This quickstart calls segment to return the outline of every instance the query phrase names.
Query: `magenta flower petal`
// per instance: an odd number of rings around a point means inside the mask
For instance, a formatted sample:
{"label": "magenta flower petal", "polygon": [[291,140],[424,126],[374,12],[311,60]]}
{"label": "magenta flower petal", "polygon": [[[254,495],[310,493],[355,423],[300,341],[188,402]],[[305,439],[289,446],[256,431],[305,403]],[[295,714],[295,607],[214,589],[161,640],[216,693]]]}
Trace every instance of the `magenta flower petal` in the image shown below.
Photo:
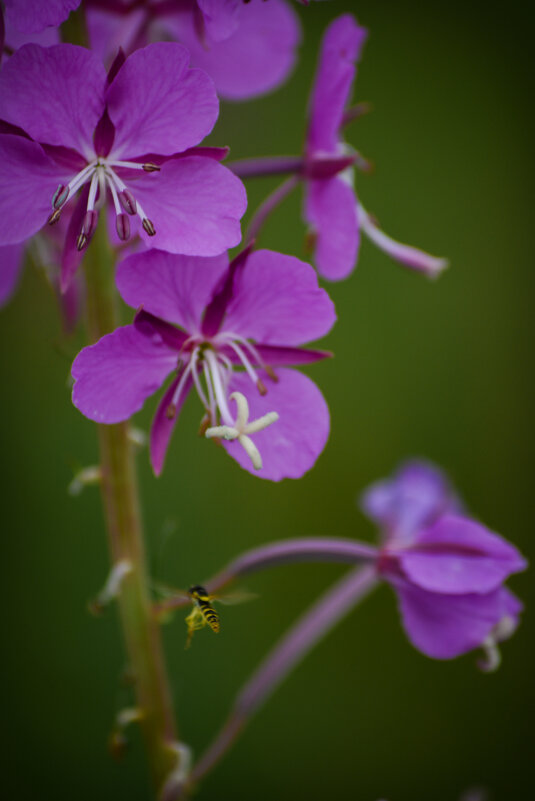
{"label": "magenta flower petal", "polygon": [[402,580],[391,580],[398,595],[400,610],[404,627],[409,639],[415,647],[430,657],[438,659],[450,659],[481,646],[492,630],[509,611],[510,602],[502,587],[485,594],[445,595],[426,591]]}
{"label": "magenta flower petal", "polygon": [[161,173],[153,173],[151,181],[139,180],[132,184],[135,195],[156,228],[156,235],[152,237],[143,236],[151,246],[175,253],[200,256],[214,256],[239,243],[241,239],[240,220],[246,209],[247,199],[243,184],[229,170],[210,158],[189,157],[167,161],[162,165]]}
{"label": "magenta flower petal", "polygon": [[256,344],[255,347],[263,362],[271,367],[308,364],[333,356],[332,352],[312,349],[306,349],[298,347],[288,347]]}
{"label": "magenta flower petal", "polygon": [[239,25],[240,19],[240,11],[244,0],[197,0],[198,6],[202,12],[207,35],[211,40],[218,41],[225,39],[233,33]]}
{"label": "magenta flower petal", "polygon": [[423,589],[446,594],[487,593],[499,586],[510,574],[525,569],[526,562],[515,547],[477,522],[461,517],[446,515],[438,520],[433,526],[418,533],[414,545],[399,553],[399,562],[408,579]]}
{"label": "magenta flower petal", "polygon": [[336,319],[334,305],[325,291],[319,287],[316,274],[311,266],[294,257],[266,250],[252,251],[244,268],[237,276],[234,286],[233,297],[229,304],[224,324],[225,331],[232,331],[263,344],[284,344],[290,346],[299,345],[323,336],[330,330]]}
{"label": "magenta flower petal", "polygon": [[362,48],[367,36],[366,29],[358,25],[352,14],[344,14],[333,21],[326,30],[323,40],[317,72],[310,103],[310,118],[306,149],[314,151],[337,152],[339,137],[338,132],[341,126],[345,107],[348,101],[356,71],[355,63],[359,60]]}
{"label": "magenta flower petal", "polygon": [[182,407],[193,384],[191,376],[187,378],[178,401],[174,404],[175,412],[174,417],[169,417],[168,412],[180,380],[180,375],[168,387],[159,404],[152,425],[150,435],[150,459],[155,474],[159,476],[162,471],[169,442]]}
{"label": "magenta flower petal", "polygon": [[384,534],[395,540],[396,544],[409,544],[413,542],[418,531],[430,526],[443,514],[461,512],[462,504],[443,472],[430,463],[415,460],[406,463],[396,472],[392,478],[377,482],[367,489],[361,499],[361,505],[365,514],[382,528]]}
{"label": "magenta flower petal", "polygon": [[166,23],[177,38],[187,46],[191,54],[192,64],[206,71],[213,79],[220,96],[232,100],[243,100],[274,89],[284,81],[294,66],[297,47],[300,40],[300,24],[294,10],[281,0],[254,0],[240,10],[239,25],[233,33],[222,41],[200,41],[193,16],[177,15],[166,19]]}
{"label": "magenta flower petal", "polygon": [[327,279],[338,280],[345,278],[351,273],[357,261],[360,241],[356,201],[353,188],[341,176],[328,179],[308,181],[306,189],[304,217],[312,227],[312,233],[315,240],[314,260],[319,272]]}
{"label": "magenta flower petal", "polygon": [[0,306],[5,304],[10,298],[14,292],[23,266],[23,244],[19,243],[0,247]]}
{"label": "magenta flower petal", "polygon": [[72,375],[75,380],[72,395],[73,404],[87,417],[100,423],[115,423],[127,419],[142,407],[145,399],[156,391],[177,364],[177,353],[163,343],[159,336],[149,337],[139,332],[132,324],[118,329],[105,336],[93,345],[85,348],[77,355],[72,367]]}
{"label": "magenta flower petal", "polygon": [[6,16],[8,24],[25,33],[38,32],[49,26],[57,26],[67,18],[70,12],[80,5],[81,0],[5,0]]}
{"label": "magenta flower petal", "polygon": [[164,320],[181,326],[190,333],[199,332],[203,312],[210,299],[215,288],[228,267],[228,259],[226,254],[210,258],[181,256],[157,250],[145,252],[128,257],[119,264],[116,274],[117,287],[124,301],[133,308],[143,306],[144,310]]}
{"label": "magenta flower petal", "polygon": [[234,374],[229,390],[241,392],[248,398],[251,421],[272,411],[279,413],[279,419],[267,428],[251,436],[262,456],[263,466],[259,471],[254,469],[249,458],[239,443],[235,441],[223,441],[223,445],[230,455],[244,468],[256,476],[278,482],[284,478],[298,478],[312,468],[325,445],[329,434],[330,420],[328,408],[321,392],[310,378],[294,370],[283,368],[277,370],[278,383],[270,382],[266,396],[251,392],[251,383],[246,373]]}
{"label": "magenta flower petal", "polygon": [[104,110],[104,91],[106,76],[103,66],[95,55],[84,48],[66,44],[45,48],[29,43],[23,47],[10,58],[0,74],[0,118],[23,129],[33,138],[41,143],[71,147],[85,155],[92,150],[92,138],[94,129]]}
{"label": "magenta flower petal", "polygon": [[151,152],[168,155],[182,151],[197,144],[211,131],[217,119],[219,106],[214,86],[209,77],[200,70],[189,69],[189,53],[183,45],[170,42],[158,42],[136,51],[128,58],[107,90],[106,97],[110,117],[116,128],[116,134],[113,149],[113,156],[131,156]]}
{"label": "magenta flower petal", "polygon": [[42,148],[36,143],[24,137],[3,133],[0,137],[0,159],[2,166],[0,173],[0,244],[10,244],[23,241],[35,233],[43,226],[52,210],[52,197],[58,185],[66,180],[64,170],[46,156]]}

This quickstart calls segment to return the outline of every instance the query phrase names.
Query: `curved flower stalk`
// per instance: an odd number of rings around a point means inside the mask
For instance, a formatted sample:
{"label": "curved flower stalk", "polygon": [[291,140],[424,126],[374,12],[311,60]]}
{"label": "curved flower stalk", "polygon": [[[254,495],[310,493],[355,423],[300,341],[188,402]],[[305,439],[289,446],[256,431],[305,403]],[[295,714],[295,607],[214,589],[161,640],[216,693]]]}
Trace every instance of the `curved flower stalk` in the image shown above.
{"label": "curved flower stalk", "polygon": [[361,230],[381,249],[402,265],[431,277],[437,276],[447,265],[447,260],[434,257],[416,248],[397,242],[379,229],[374,217],[367,212],[357,198],[354,187],[354,167],[368,169],[369,165],[359,153],[345,143],[341,133],[345,125],[365,111],[362,106],[347,109],[356,69],[368,33],[349,13],[333,20],[325,31],[309,106],[308,123],[304,153],[300,159],[282,158],[253,159],[234,163],[231,168],[242,178],[279,173],[291,173],[292,177],[268,198],[252,221],[249,236],[255,238],[268,215],[300,181],[305,186],[304,217],[309,226],[309,242],[314,253],[314,261],[321,275],[330,280],[339,280],[347,277],[355,267],[358,257]]}
{"label": "curved flower stalk", "polygon": [[113,423],[130,418],[170,375],[174,375],[161,400],[151,429],[151,461],[156,475],[161,472],[170,437],[187,395],[194,386],[206,412],[200,432],[219,439],[229,454],[245,469],[276,482],[285,477],[297,478],[312,467],[324,446],[329,432],[329,413],[322,395],[310,378],[287,367],[324,359],[329,353],[301,348],[301,344],[325,335],[336,320],[333,305],[325,291],[319,288],[313,268],[297,259],[269,251],[243,252],[229,265],[225,256],[210,259],[186,258],[154,250],[128,257],[119,265],[116,278],[118,289],[125,302],[139,311],[133,324],[120,328],[80,353],[73,364],[73,403],[85,415],[101,423]]}
{"label": "curved flower stalk", "polygon": [[227,100],[245,100],[274,90],[287,79],[294,66],[301,33],[298,17],[286,0],[255,0],[245,3],[240,0],[178,0],[173,3],[151,0],[129,3],[90,0],[87,16],[91,44],[106,62],[119,46],[130,52],[150,42],[164,38],[183,42],[190,52],[192,64],[206,71],[213,79],[219,95]]}
{"label": "curved flower stalk", "polygon": [[[428,462],[412,461],[402,466],[393,478],[373,484],[362,496],[363,511],[380,527],[381,543],[378,548],[356,541],[325,538],[305,538],[269,544],[245,553],[234,560],[216,576],[204,583],[211,593],[217,592],[233,581],[246,575],[278,565],[313,561],[353,563],[366,562],[373,564],[377,577],[392,585],[398,597],[404,627],[412,644],[425,654],[436,659],[450,659],[477,648],[484,648],[489,661],[482,668],[497,666],[497,643],[511,635],[517,626],[522,604],[504,584],[507,577],[526,568],[526,561],[513,545],[463,513],[459,498],[443,473]],[[161,611],[185,606],[183,596],[167,598],[157,607]]]}
{"label": "curved flower stalk", "polygon": [[[0,119],[5,120],[7,133],[0,134],[0,150],[4,165],[0,179],[0,244],[15,244],[28,238],[46,223],[55,224],[67,204],[75,203],[73,217],[77,222],[76,236],[66,242],[71,252],[85,248],[95,229],[100,208],[107,194],[113,203],[118,238],[123,241],[136,231],[152,245],[187,254],[212,256],[241,241],[239,221],[246,207],[245,189],[233,174],[215,161],[223,152],[194,147],[212,128],[218,116],[218,102],[211,79],[202,71],[188,68],[189,56],[183,45],[161,42],[136,52],[127,60],[118,59],[107,78],[100,61],[86,49],[66,44],[47,48],[27,44],[13,55],[0,73]],[[73,260],[65,259],[61,279],[64,290],[72,277]]]}
{"label": "curved flower stalk", "polygon": [[[516,548],[478,523],[460,514],[460,501],[444,475],[431,464],[416,461],[405,464],[393,478],[373,485],[363,495],[364,510],[382,529],[383,542],[379,548],[347,540],[312,538],[270,544],[242,554],[206,584],[212,594],[243,575],[282,564],[311,561],[365,562],[364,566],[352,570],[322,596],[290,629],[275,646],[238,694],[226,723],[184,781],[181,798],[225,755],[252,716],[290,672],[330,630],[383,580],[392,585],[399,597],[404,627],[412,643],[426,655],[440,659],[452,658],[475,648],[483,647],[487,658],[478,665],[484,670],[495,669],[499,663],[498,642],[513,634],[522,604],[502,583],[508,576],[525,568],[526,563]],[[158,613],[187,604],[182,595],[164,600],[155,608]]]}

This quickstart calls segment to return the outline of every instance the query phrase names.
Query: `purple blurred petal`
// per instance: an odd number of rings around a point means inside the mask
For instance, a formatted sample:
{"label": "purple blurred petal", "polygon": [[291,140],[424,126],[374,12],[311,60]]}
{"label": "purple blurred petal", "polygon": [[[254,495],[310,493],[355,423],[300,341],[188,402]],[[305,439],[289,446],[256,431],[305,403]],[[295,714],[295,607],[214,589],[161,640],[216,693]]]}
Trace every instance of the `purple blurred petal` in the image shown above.
{"label": "purple blurred petal", "polygon": [[181,256],[157,250],[129,256],[119,264],[116,274],[117,287],[124,301],[135,309],[141,306],[147,311],[164,320],[181,326],[190,333],[197,333],[200,329],[202,314],[217,284],[227,268],[228,260],[226,254],[210,258]]}
{"label": "purple blurred petal", "polygon": [[210,158],[189,157],[166,162],[159,173],[145,174],[139,181],[131,182],[132,190],[156,228],[156,235],[148,238],[143,231],[142,236],[152,246],[175,253],[199,256],[214,256],[239,243],[241,239],[240,220],[246,209],[247,199],[243,184],[228,169]]}
{"label": "purple blurred petal", "polygon": [[14,292],[23,266],[23,257],[24,245],[20,243],[0,247],[0,306],[5,304],[10,298]]}
{"label": "purple blurred petal", "polygon": [[232,298],[223,325],[223,330],[234,332],[263,344],[273,344],[298,345],[324,336],[334,324],[336,316],[333,304],[325,290],[319,288],[316,274],[311,266],[294,257],[266,250],[251,253],[244,270],[237,277]]}
{"label": "purple blurred petal", "polygon": [[504,614],[504,599],[502,587],[485,594],[444,595],[423,590],[400,579],[390,580],[397,592],[403,624],[409,639],[415,647],[430,657],[438,659],[451,659],[480,646]]}
{"label": "purple blurred petal", "polygon": [[198,5],[203,15],[207,36],[214,41],[219,41],[228,38],[237,28],[240,22],[240,11],[244,0],[197,0]]}
{"label": "purple blurred petal", "polygon": [[142,407],[146,398],[157,390],[177,364],[177,353],[161,342],[160,336],[149,337],[140,333],[132,324],[118,329],[105,336],[93,345],[85,348],[77,355],[72,367],[72,375],[75,380],[72,395],[73,404],[87,417],[100,423],[115,423],[127,419]]}
{"label": "purple blurred petal", "polygon": [[61,268],[59,286],[62,293],[68,289],[75,274],[84,256],[84,252],[77,249],[77,241],[81,230],[85,215],[89,191],[89,187],[87,184],[80,193],[73,210],[66,233],[61,260]]}
{"label": "purple blurred petal", "polygon": [[[114,57],[118,49],[122,48],[127,54],[131,52],[138,46],[139,35],[148,22],[148,9],[141,7],[132,9],[126,14],[115,13],[113,8],[101,8],[89,6],[86,10],[86,20],[91,48],[104,64],[109,64],[110,59]],[[148,44],[145,36],[142,45]]]}
{"label": "purple blurred petal", "polygon": [[151,464],[156,475],[159,476],[162,471],[169,442],[181,409],[192,386],[193,382],[191,376],[187,378],[180,397],[176,406],[176,414],[171,420],[167,414],[168,409],[173,399],[174,394],[180,380],[180,376],[177,376],[167,389],[160,402],[153,420],[150,436],[150,454]]}
{"label": "purple blurred petal", "polygon": [[[30,43],[38,44],[44,47],[48,47],[59,43],[60,39],[58,29],[51,27],[46,28],[39,32],[27,33],[20,32],[12,25],[6,28],[5,43],[8,48],[13,52],[19,49],[24,45]],[[4,52],[4,57],[7,55]]]}
{"label": "purple blurred petal", "polygon": [[244,468],[256,476],[276,481],[286,478],[298,478],[313,467],[328,438],[330,423],[328,407],[318,387],[306,376],[294,370],[282,368],[277,371],[279,383],[269,383],[267,395],[261,396],[245,373],[234,374],[228,390],[241,392],[248,398],[250,413],[249,420],[253,420],[272,411],[279,413],[279,419],[267,428],[251,436],[263,459],[263,468],[257,471],[253,467],[249,458],[241,446],[236,442],[223,441],[223,445],[230,455]]}
{"label": "purple blurred petal", "polygon": [[353,80],[356,72],[355,63],[359,60],[362,48],[367,36],[367,30],[358,25],[353,15],[345,14],[336,19],[328,26],[322,41],[320,56],[310,102],[310,118],[307,142],[307,152],[318,151],[334,152],[338,150],[339,130],[342,124],[345,107],[349,99]]}
{"label": "purple blurred petal", "polygon": [[380,230],[369,213],[359,203],[358,208],[358,216],[361,229],[375,245],[397,262],[409,268],[433,278],[438,277],[442,271],[448,267],[449,263],[447,259],[435,257],[417,248],[396,241]]}
{"label": "purple blurred petal", "polygon": [[406,463],[399,468],[392,478],[372,484],[362,495],[361,506],[365,514],[382,528],[389,537],[395,538],[396,543],[406,544],[413,541],[416,533],[421,529],[431,525],[443,514],[461,512],[461,504],[452,487],[443,472],[430,463],[414,460]]}
{"label": "purple blurred petal", "polygon": [[356,265],[360,241],[356,200],[353,189],[341,175],[330,179],[312,180],[307,183],[304,215],[307,222],[312,226],[313,234],[316,238],[314,260],[320,274],[330,280],[340,280],[347,277]]}
{"label": "purple blurred petal", "polygon": [[63,183],[68,179],[63,170],[46,156],[42,148],[36,143],[23,137],[3,133],[0,137],[0,159],[2,166],[0,173],[0,245],[23,241],[39,230],[45,223],[52,210],[52,197],[59,183]]}
{"label": "purple blurred petal", "polygon": [[46,144],[67,146],[86,154],[92,152],[92,137],[94,129],[104,110],[104,90],[106,75],[103,66],[94,54],[84,48],[68,44],[61,44],[46,49],[32,43],[24,46],[11,57],[0,74],[0,117],[5,120],[24,129],[32,138]]}
{"label": "purple blurred petal", "polygon": [[57,26],[69,16],[70,12],[79,6],[81,0],[5,0],[6,14],[6,21],[22,32],[28,33],[37,32],[49,26]]}
{"label": "purple blurred petal", "polygon": [[218,115],[218,101],[212,81],[203,71],[188,68],[190,54],[181,44],[170,42],[157,42],[133,53],[121,68],[106,93],[109,115],[116,128],[116,134],[113,150],[114,156],[133,156],[153,151],[161,154],[170,155],[194,146],[212,130]]}
{"label": "purple blurred petal", "polygon": [[203,42],[199,39],[192,15],[174,15],[167,18],[166,23],[175,36],[187,46],[191,54],[192,64],[205,70],[212,78],[221,97],[231,100],[242,100],[274,89],[285,80],[294,66],[297,46],[300,39],[300,26],[297,16],[291,7],[280,0],[253,0],[241,9],[239,26],[232,35],[222,41],[211,41]]}
{"label": "purple blurred petal", "polygon": [[414,545],[399,554],[399,559],[402,569],[411,581],[423,589],[445,594],[487,593],[496,588],[512,573],[525,569],[526,563],[516,548],[478,523],[465,518],[446,515],[429,528],[418,533]]}

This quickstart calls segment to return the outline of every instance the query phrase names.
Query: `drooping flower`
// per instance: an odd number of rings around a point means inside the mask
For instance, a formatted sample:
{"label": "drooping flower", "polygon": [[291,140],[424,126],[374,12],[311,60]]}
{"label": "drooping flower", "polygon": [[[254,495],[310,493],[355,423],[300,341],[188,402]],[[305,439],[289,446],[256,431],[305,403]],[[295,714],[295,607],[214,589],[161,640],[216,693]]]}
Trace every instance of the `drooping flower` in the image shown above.
{"label": "drooping flower", "polygon": [[150,41],[172,38],[185,44],[190,52],[192,64],[205,70],[212,78],[221,97],[233,100],[244,100],[272,90],[284,82],[293,68],[300,39],[300,25],[296,14],[285,0],[253,0],[245,4],[242,0],[185,0],[174,4],[157,0],[146,0],[142,3],[106,6],[98,2],[88,8],[88,24],[92,46],[105,61],[119,45],[129,53]]}
{"label": "drooping flower", "polygon": [[[83,48],[64,44],[46,48],[26,44],[10,58],[0,74],[0,119],[5,121],[0,138],[0,150],[4,167],[0,176],[0,245],[22,242],[48,222],[53,224],[81,190],[72,218],[80,222],[71,245],[83,250],[95,229],[99,208],[108,194],[115,210],[117,234],[124,241],[135,230],[152,245],[174,252],[210,256],[238,243],[241,237],[239,221],[246,207],[245,191],[238,179],[217,162],[224,153],[218,149],[194,147],[212,128],[218,116],[218,102],[212,82],[201,70],[189,69],[187,49],[176,43],[156,43],[136,52],[125,61],[118,57],[107,77],[97,57]],[[61,277],[64,289],[72,275],[66,266]]]}
{"label": "drooping flower", "polygon": [[161,400],[152,425],[150,448],[153,468],[158,475],[161,471],[169,441],[183,403],[194,386],[205,410],[200,432],[219,440],[231,456],[244,468],[270,480],[299,477],[312,467],[325,444],[329,429],[329,413],[321,392],[308,377],[287,367],[312,362],[330,355],[321,351],[304,349],[300,346],[327,333],[336,319],[333,306],[326,292],[318,287],[314,269],[296,258],[269,251],[243,252],[229,265],[225,255],[209,259],[188,258],[154,250],[130,256],[119,265],[116,278],[119,291],[127,305],[140,309],[133,324],[118,329],[79,353],[73,365],[73,403],[84,415],[103,424],[125,420],[141,408],[146,398],[157,390],[169,375],[173,377]]}
{"label": "drooping flower", "polygon": [[434,467],[422,462],[412,462],[404,466],[389,480],[380,482],[367,490],[362,499],[364,511],[381,527],[384,539],[378,559],[378,573],[393,587],[397,595],[404,628],[414,646],[429,656],[439,659],[448,659],[482,646],[488,653],[488,667],[494,667],[497,660],[497,642],[512,634],[517,625],[522,606],[518,599],[503,583],[509,575],[524,570],[527,564],[518,550],[504,539],[461,512],[460,502],[444,476]]}
{"label": "drooping flower", "polygon": [[361,230],[379,247],[402,264],[434,277],[447,266],[447,261],[429,255],[415,248],[398,243],[379,230],[373,218],[356,198],[354,187],[354,171],[351,164],[359,161],[359,156],[346,145],[341,135],[344,125],[352,116],[347,107],[358,63],[368,32],[348,13],[332,21],[323,37],[318,66],[310,100],[309,121],[305,151],[305,171],[307,178],[305,192],[304,216],[311,227],[317,267],[324,277],[335,280],[347,277],[357,262]]}

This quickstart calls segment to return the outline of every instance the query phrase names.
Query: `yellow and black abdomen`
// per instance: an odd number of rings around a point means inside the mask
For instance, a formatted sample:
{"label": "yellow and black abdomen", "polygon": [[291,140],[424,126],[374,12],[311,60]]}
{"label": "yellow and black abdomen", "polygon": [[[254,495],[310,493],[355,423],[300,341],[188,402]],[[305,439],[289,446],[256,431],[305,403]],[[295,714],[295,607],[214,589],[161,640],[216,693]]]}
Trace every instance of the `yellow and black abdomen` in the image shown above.
{"label": "yellow and black abdomen", "polygon": [[212,599],[203,586],[197,585],[190,588],[189,593],[201,612],[204,619],[214,633],[219,633],[220,625],[219,615],[212,605]]}

